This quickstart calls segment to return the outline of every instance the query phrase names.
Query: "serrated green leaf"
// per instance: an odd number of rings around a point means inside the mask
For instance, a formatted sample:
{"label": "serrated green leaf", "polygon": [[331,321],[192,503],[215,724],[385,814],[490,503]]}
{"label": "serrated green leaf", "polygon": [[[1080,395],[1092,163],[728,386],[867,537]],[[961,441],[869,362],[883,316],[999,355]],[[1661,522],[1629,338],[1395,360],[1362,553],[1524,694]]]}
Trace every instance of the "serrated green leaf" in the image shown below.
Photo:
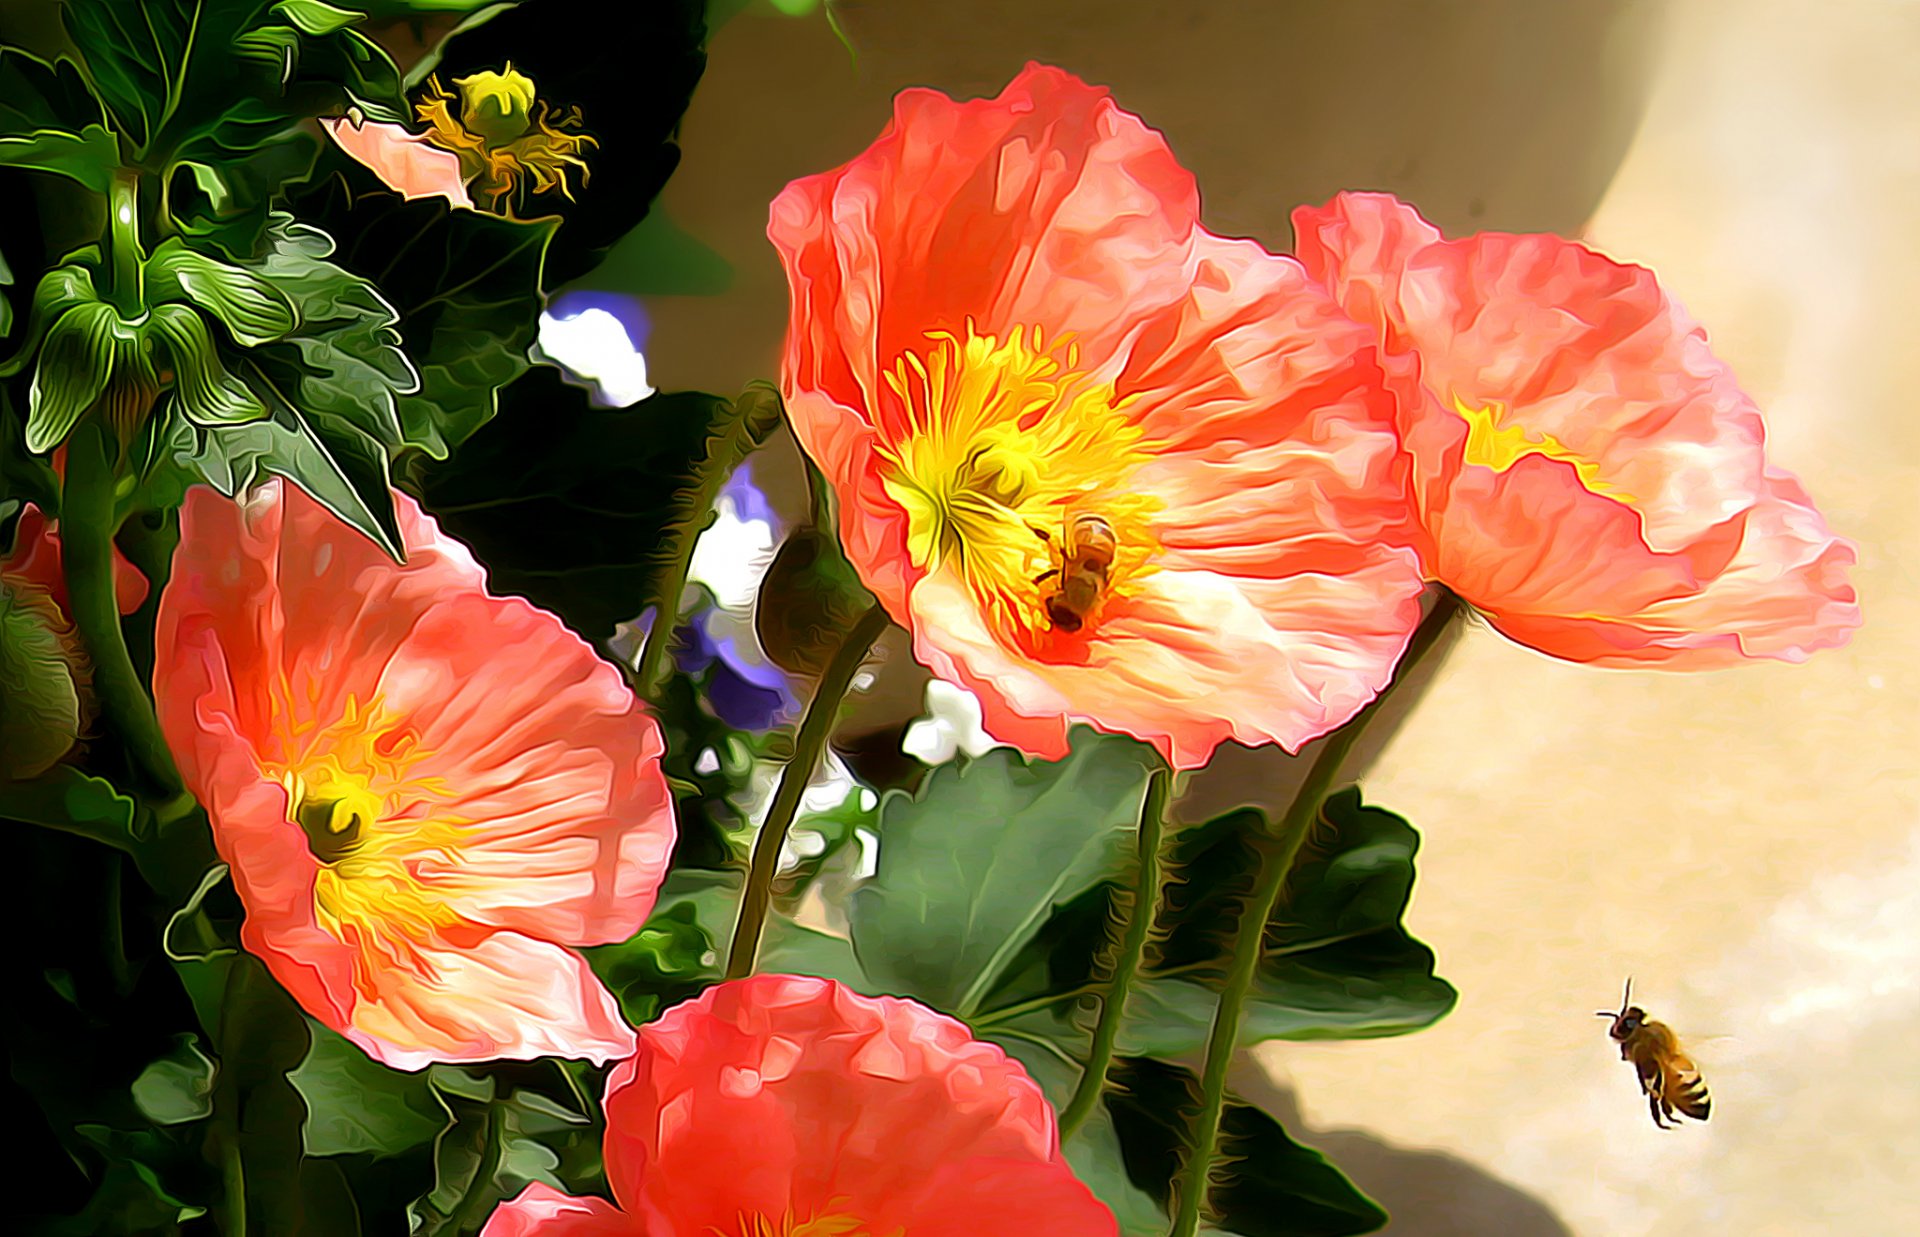
{"label": "serrated green leaf", "polygon": [[225,369],[218,356],[205,323],[197,310],[177,303],[152,307],[145,329],[164,346],[172,364],[176,397],[183,415],[192,423],[210,430],[264,419],[269,413],[264,403]]}
{"label": "serrated green leaf", "polygon": [[0,165],[47,172],[66,177],[97,193],[107,192],[119,163],[118,145],[107,128],[97,125],[88,125],[77,133],[54,129],[42,129],[23,135],[0,136]]}
{"label": "serrated green leaf", "polygon": [[146,274],[149,301],[157,303],[177,298],[188,301],[216,317],[241,345],[254,348],[285,337],[295,329],[297,318],[290,300],[271,281],[246,268],[198,253],[177,236],[162,243],[148,260]]}
{"label": "serrated green leaf", "polygon": [[283,18],[303,33],[312,36],[325,36],[366,20],[366,14],[333,6],[321,0],[280,0],[269,9],[273,15]]}
{"label": "serrated green leaf", "polygon": [[895,793],[880,806],[878,871],[853,897],[849,914],[853,943],[864,971],[886,990],[914,997],[965,1019],[975,1014],[1055,910],[1116,873],[1137,820],[1152,757],[1139,743],[1082,730],[1075,734],[1074,749],[1064,762],[1029,762],[1002,748],[964,765],[937,768],[913,799]]}
{"label": "serrated green leaf", "polygon": [[211,1115],[216,1064],[200,1049],[197,1035],[178,1035],[174,1050],[150,1064],[132,1084],[134,1102],[143,1114],[157,1125],[175,1125],[199,1120]]}
{"label": "serrated green leaf", "polygon": [[397,1071],[378,1063],[346,1038],[309,1020],[313,1041],[306,1057],[289,1077],[308,1108],[301,1134],[306,1155],[329,1156],[367,1153],[377,1157],[394,1156],[430,1142],[452,1122],[452,1114],[438,1098],[426,1074]]}

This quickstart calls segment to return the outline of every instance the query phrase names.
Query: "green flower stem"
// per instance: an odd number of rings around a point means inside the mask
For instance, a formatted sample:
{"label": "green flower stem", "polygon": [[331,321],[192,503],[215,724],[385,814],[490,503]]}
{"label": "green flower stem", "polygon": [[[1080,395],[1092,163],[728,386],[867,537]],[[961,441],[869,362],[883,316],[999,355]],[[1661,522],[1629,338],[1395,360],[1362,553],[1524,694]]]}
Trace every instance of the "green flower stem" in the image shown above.
{"label": "green flower stem", "polygon": [[822,675],[796,735],[793,753],[782,772],[765,822],[756,836],[739,914],[727,957],[726,979],[739,979],[753,972],[770,903],[778,858],[803,796],[825,750],[841,704],[861,663],[889,622],[885,610],[876,603],[857,620]]}
{"label": "green flower stem", "polygon": [[712,506],[719,492],[742,461],[766,439],[778,421],[779,403],[770,391],[755,386],[733,401],[727,414],[713,434],[707,455],[695,475],[695,484],[682,517],[672,530],[671,554],[659,577],[650,606],[654,615],[630,680],[634,690],[644,699],[652,699],[663,676],[664,663],[679,624],[680,611],[698,538],[713,522]]}
{"label": "green flower stem", "polygon": [[1236,1051],[1244,1005],[1261,963],[1266,928],[1279,904],[1295,860],[1351,750],[1393,690],[1434,647],[1463,606],[1453,594],[1442,590],[1413,636],[1389,686],[1346,725],[1326,736],[1300,789],[1277,827],[1265,830],[1255,840],[1260,862],[1255,889],[1243,908],[1231,948],[1232,965],[1212,1022],[1201,1081],[1201,1106],[1177,1193],[1178,1207],[1171,1237],[1195,1237],[1208,1191],[1226,1099],[1228,1069]]}
{"label": "green flower stem", "polygon": [[1147,783],[1138,827],[1136,881],[1130,898],[1120,902],[1115,917],[1120,936],[1119,949],[1101,1003],[1087,1061],[1074,1093],[1060,1118],[1059,1136],[1063,1145],[1085,1123],[1102,1096],[1130,991],[1138,972],[1158,906],[1161,878],[1160,853],[1172,773],[1163,763],[1152,772]]}
{"label": "green flower stem", "polygon": [[141,244],[138,192],[138,172],[120,168],[115,174],[110,190],[109,203],[110,217],[109,224],[112,283],[110,298],[124,318],[135,318],[145,311],[143,280],[146,254]]}
{"label": "green flower stem", "polygon": [[114,536],[116,531],[114,459],[118,448],[108,427],[89,416],[78,426],[69,441],[61,514],[62,557],[71,615],[92,664],[94,686],[106,717],[120,736],[136,764],[162,799],[178,799],[184,786],[158,723],[151,700],[131,659],[122,629],[115,590]]}

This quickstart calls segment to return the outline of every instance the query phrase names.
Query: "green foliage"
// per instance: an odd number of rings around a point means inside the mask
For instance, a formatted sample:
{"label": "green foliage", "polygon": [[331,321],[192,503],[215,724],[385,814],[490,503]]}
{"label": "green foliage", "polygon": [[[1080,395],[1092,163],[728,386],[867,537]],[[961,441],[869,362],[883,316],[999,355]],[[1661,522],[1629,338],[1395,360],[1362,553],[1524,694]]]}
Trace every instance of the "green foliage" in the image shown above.
{"label": "green foliage", "polygon": [[378,1157],[394,1156],[431,1143],[449,1124],[453,1117],[424,1073],[408,1073],[383,1066],[346,1038],[308,1019],[311,1049],[289,1078],[307,1108],[302,1130],[303,1149],[310,1156],[337,1156],[365,1153]]}
{"label": "green foliage", "polygon": [[39,776],[68,753],[79,739],[87,713],[84,660],[67,621],[42,588],[0,574],[0,783]]}
{"label": "green foliage", "polygon": [[61,174],[96,193],[104,194],[118,161],[118,143],[101,123],[100,106],[91,99],[76,67],[65,62],[54,66],[16,48],[0,48],[0,165]]}
{"label": "green foliage", "polygon": [[[1292,1140],[1266,1112],[1244,1104],[1230,1103],[1222,1121],[1221,1160],[1208,1197],[1214,1232],[1245,1237],[1342,1237],[1376,1231],[1388,1216],[1319,1153]],[[1189,1143],[1188,1125],[1198,1104],[1198,1083],[1189,1071],[1162,1061],[1133,1060],[1122,1062],[1106,1104],[1120,1133],[1129,1178],[1164,1203],[1170,1196],[1173,1175]]]}
{"label": "green foliage", "polygon": [[1051,915],[1080,893],[1118,873],[1139,811],[1150,758],[1142,745],[1082,731],[1069,758],[1057,764],[1029,763],[1001,748],[965,765],[938,769],[912,799],[896,792],[881,805],[879,872],[853,896],[849,914],[854,946],[867,975],[885,990],[906,992],[966,1019],[977,1013]]}
{"label": "green foliage", "polygon": [[[1266,935],[1264,958],[1243,1017],[1243,1045],[1274,1039],[1362,1038],[1402,1034],[1425,1027],[1449,1012],[1456,998],[1451,986],[1433,974],[1433,952],[1408,934],[1400,923],[1412,887],[1418,836],[1401,817],[1363,804],[1357,789],[1331,795],[1299,858]],[[1227,966],[1223,937],[1254,881],[1249,832],[1266,826],[1252,813],[1234,813],[1181,834],[1172,851],[1178,877],[1161,922],[1164,938],[1133,1001],[1121,1041],[1122,1051],[1138,1055],[1179,1056],[1204,1046],[1217,1002],[1217,985]]]}
{"label": "green foliage", "polygon": [[586,639],[601,640],[644,608],[664,564],[662,553],[696,483],[690,475],[728,409],[727,400],[699,393],[657,395],[626,409],[594,409],[584,392],[563,383],[555,370],[543,366],[501,394],[501,413],[463,446],[448,468],[426,470],[417,493],[450,534],[467,544],[487,566],[493,590],[520,596],[557,614]]}
{"label": "green foliage", "polygon": [[[393,310],[404,323],[407,351],[418,367],[421,383],[401,397],[398,408],[408,444],[440,460],[494,416],[501,391],[527,371],[542,304],[543,263],[561,222],[555,217],[520,222],[472,210],[453,209],[442,199],[407,200],[376,188],[371,174],[354,165],[299,202],[303,215],[341,241],[340,260],[352,269],[369,274],[392,295]],[[350,190],[347,174],[367,189]]]}
{"label": "green foliage", "polygon": [[438,1065],[427,1071],[431,1088],[455,1118],[435,1144],[433,1188],[408,1209],[409,1231],[428,1237],[474,1232],[498,1204],[536,1181],[564,1190],[563,1157],[594,1148],[599,1136],[593,1116],[533,1089],[511,1085],[515,1071],[497,1066],[485,1072]]}

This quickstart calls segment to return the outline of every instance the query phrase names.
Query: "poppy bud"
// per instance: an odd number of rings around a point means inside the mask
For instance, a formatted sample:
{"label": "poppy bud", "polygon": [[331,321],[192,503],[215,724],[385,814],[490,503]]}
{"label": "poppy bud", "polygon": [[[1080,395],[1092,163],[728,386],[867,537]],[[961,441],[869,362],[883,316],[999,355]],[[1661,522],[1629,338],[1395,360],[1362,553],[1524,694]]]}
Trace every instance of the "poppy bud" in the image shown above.
{"label": "poppy bud", "polygon": [[874,602],[831,535],[811,526],[793,532],[780,547],[761,584],[755,608],[755,633],[768,658],[788,673],[818,677],[860,617]]}
{"label": "poppy bud", "polygon": [[14,575],[0,575],[0,781],[36,777],[54,765],[76,745],[90,716],[87,667],[71,625],[45,589]]}

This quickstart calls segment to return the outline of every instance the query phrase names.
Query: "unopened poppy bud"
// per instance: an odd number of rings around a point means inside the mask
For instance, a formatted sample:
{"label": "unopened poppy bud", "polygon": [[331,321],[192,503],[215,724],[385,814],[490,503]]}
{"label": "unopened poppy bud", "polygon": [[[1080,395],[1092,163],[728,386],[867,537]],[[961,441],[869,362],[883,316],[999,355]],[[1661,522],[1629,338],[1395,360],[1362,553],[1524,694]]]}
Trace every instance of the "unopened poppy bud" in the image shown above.
{"label": "unopened poppy bud", "polygon": [[755,633],[768,658],[786,672],[809,676],[819,675],[873,600],[831,535],[813,527],[796,530],[780,547],[762,582],[755,609]]}
{"label": "unopened poppy bud", "polygon": [[463,108],[461,121],[469,131],[493,143],[505,143],[527,133],[536,96],[533,80],[514,70],[509,61],[503,72],[485,71],[453,80],[461,93]]}
{"label": "unopened poppy bud", "polygon": [[90,713],[87,666],[71,625],[46,589],[11,574],[0,576],[0,781],[36,778],[63,758],[78,742]]}

